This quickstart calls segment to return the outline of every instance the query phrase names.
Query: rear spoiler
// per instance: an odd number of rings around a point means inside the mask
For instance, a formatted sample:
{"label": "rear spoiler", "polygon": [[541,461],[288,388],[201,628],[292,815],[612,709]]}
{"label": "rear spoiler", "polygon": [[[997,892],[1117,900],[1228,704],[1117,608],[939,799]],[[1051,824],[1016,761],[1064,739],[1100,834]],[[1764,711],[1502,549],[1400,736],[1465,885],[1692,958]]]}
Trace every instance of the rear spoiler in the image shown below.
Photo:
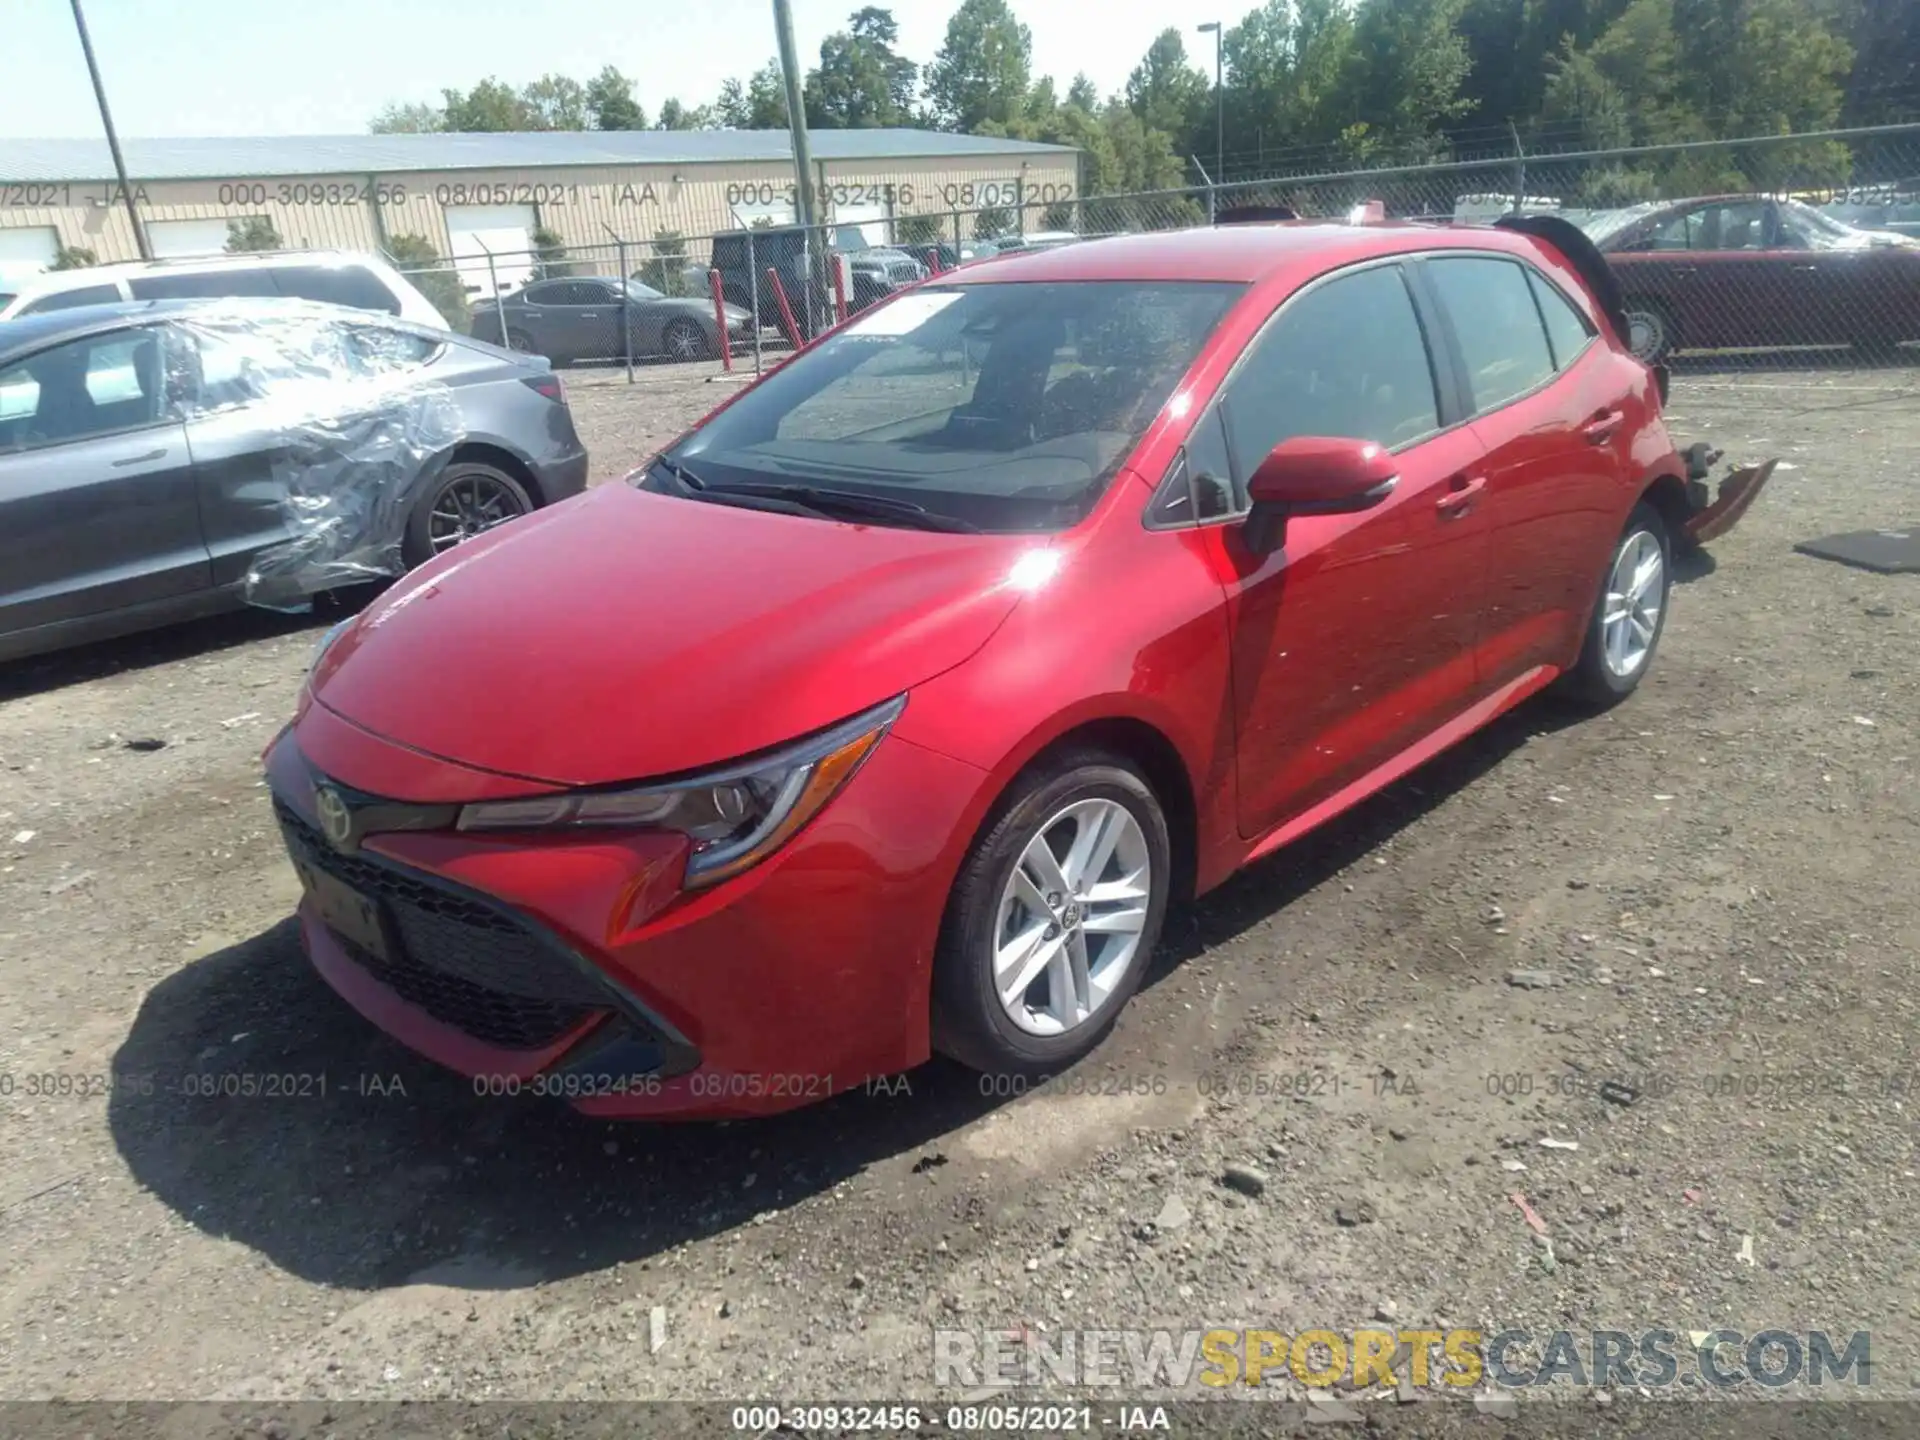
{"label": "rear spoiler", "polygon": [[1496,227],[1527,235],[1557,251],[1586,283],[1622,344],[1629,343],[1629,329],[1622,292],[1616,276],[1605,258],[1585,232],[1571,222],[1554,215],[1505,215],[1494,221]]}

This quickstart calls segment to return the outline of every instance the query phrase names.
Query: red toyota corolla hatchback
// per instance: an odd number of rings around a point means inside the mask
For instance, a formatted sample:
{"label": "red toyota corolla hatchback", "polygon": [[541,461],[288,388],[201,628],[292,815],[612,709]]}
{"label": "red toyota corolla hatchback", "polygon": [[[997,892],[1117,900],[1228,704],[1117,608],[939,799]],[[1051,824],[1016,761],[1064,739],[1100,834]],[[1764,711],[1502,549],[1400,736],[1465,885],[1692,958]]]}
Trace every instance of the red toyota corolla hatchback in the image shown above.
{"label": "red toyota corolla hatchback", "polygon": [[1093,1048],[1142,979],[1169,904],[1208,890],[1553,682],[1601,705],[1631,693],[1656,654],[1676,545],[1724,529],[1758,492],[1750,476],[1710,505],[1661,424],[1662,378],[1626,353],[1604,263],[1569,226],[1530,230],[1281,224],[1128,237],[982,263],[869,310],[742,392],[624,482],[499,528],[420,569],[324,642],[294,718],[266,754],[277,814],[305,887],[302,932],[317,969],[366,1018],[492,1093],[554,1094],[601,1116],[721,1116],[779,1110],[948,1054],[985,1072],[1045,1073]]}

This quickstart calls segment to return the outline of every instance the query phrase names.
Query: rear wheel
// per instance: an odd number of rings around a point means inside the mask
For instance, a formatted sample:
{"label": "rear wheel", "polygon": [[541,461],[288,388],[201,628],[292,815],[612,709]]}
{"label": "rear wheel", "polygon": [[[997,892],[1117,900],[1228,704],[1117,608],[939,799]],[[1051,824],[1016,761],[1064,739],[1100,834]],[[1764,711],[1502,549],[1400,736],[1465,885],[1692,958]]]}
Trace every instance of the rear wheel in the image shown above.
{"label": "rear wheel", "polygon": [[1035,768],[1016,782],[991,827],[975,842],[950,898],[935,963],[933,1025],[935,1048],[977,1071],[1032,1076],[1069,1066],[1098,1045],[1139,983],[1160,933],[1171,881],[1171,851],[1165,816],[1149,785],[1124,761],[1097,751],[1076,751]]}
{"label": "rear wheel", "polygon": [[1656,509],[1644,501],[1637,505],[1610,556],[1580,657],[1563,682],[1562,692],[1587,704],[1603,708],[1619,702],[1634,691],[1652,665],[1667,614],[1671,580],[1672,541],[1666,523]]}
{"label": "rear wheel", "polygon": [[449,464],[413,508],[403,549],[409,569],[503,522],[528,513],[534,508],[528,492],[518,480],[497,467],[481,462],[468,461]]}
{"label": "rear wheel", "polygon": [[1658,302],[1639,298],[1626,300],[1624,307],[1628,324],[1628,345],[1634,355],[1645,363],[1655,364],[1665,359],[1675,347],[1677,331],[1671,312]]}
{"label": "rear wheel", "polygon": [[690,361],[708,358],[712,348],[702,328],[693,320],[682,318],[672,321],[666,328],[663,335],[663,348],[668,357],[676,361]]}

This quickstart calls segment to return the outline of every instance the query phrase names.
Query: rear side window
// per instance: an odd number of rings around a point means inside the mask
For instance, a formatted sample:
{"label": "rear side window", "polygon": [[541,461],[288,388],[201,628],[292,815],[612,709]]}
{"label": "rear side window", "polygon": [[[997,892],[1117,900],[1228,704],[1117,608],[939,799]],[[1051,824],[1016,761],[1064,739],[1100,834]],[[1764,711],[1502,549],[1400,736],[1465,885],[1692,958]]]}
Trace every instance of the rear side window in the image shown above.
{"label": "rear side window", "polygon": [[274,296],[279,294],[265,268],[235,268],[185,273],[159,273],[135,277],[128,282],[133,298],[140,300]]}
{"label": "rear side window", "polygon": [[398,315],[400,304],[374,274],[359,265],[337,266],[297,266],[277,268],[269,272],[282,295],[309,301]]}
{"label": "rear side window", "polygon": [[1389,264],[1334,278],[1287,302],[1250,348],[1225,391],[1224,412],[1233,457],[1241,475],[1250,474],[1276,445],[1292,437],[1310,435],[1371,440],[1391,449],[1440,429],[1436,388],[1426,340],[1400,268]]}
{"label": "rear side window", "polygon": [[25,306],[20,313],[24,315],[102,304],[120,303],[122,297],[115,286],[102,284],[89,286],[50,294]]}
{"label": "rear side window", "polygon": [[1535,303],[1524,268],[1516,261],[1474,257],[1448,257],[1429,260],[1428,273],[1451,319],[1465,365],[1475,410],[1484,414],[1536,388],[1556,372],[1539,306]]}
{"label": "rear side window", "polygon": [[1580,313],[1555,285],[1537,272],[1529,270],[1528,277],[1547,329],[1554,361],[1559,369],[1564,370],[1581,354],[1595,333],[1585,316]]}

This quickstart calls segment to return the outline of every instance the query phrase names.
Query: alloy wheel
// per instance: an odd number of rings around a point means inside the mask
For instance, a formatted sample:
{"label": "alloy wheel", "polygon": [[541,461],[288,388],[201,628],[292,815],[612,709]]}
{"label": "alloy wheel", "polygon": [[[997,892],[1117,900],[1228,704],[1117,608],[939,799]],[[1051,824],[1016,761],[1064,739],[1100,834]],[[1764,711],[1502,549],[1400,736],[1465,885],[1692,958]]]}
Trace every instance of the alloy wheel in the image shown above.
{"label": "alloy wheel", "polygon": [[498,477],[484,473],[459,475],[445,485],[436,497],[428,519],[428,537],[433,553],[439,554],[499,524],[523,514],[525,508],[519,496]]}
{"label": "alloy wheel", "polygon": [[1665,597],[1665,562],[1658,537],[1644,530],[1636,530],[1622,542],[1610,574],[1605,595],[1602,627],[1603,657],[1610,673],[1623,679],[1634,675],[1646,662],[1656,636]]}
{"label": "alloy wheel", "polygon": [[685,321],[678,321],[669,326],[664,336],[665,348],[672,358],[683,361],[698,359],[703,356],[706,348],[704,339],[697,326]]}
{"label": "alloy wheel", "polygon": [[1095,797],[1068,804],[1040,826],[1026,846],[1002,890],[993,931],[993,987],[1007,1015],[1018,1029],[1037,1036],[1057,1036],[1079,1028],[1100,1015],[1138,956],[1156,879],[1145,833],[1131,810],[1117,801]]}

